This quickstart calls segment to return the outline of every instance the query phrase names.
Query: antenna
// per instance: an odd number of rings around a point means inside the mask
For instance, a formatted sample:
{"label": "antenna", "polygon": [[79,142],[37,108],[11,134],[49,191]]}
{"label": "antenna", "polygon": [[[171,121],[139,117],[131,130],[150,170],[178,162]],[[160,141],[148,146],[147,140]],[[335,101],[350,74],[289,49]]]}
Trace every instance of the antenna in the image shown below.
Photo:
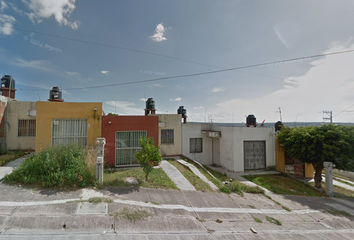
{"label": "antenna", "polygon": [[280,110],[278,111],[280,115],[280,122],[282,122],[282,118],[281,107],[277,108]]}

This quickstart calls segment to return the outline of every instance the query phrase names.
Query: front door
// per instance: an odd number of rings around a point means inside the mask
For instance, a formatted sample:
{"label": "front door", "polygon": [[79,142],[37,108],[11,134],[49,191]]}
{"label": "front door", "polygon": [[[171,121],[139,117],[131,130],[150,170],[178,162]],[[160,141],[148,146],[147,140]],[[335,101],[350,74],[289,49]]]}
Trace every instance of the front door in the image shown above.
{"label": "front door", "polygon": [[244,170],[248,170],[265,169],[266,167],[266,156],[265,145],[265,141],[244,141]]}

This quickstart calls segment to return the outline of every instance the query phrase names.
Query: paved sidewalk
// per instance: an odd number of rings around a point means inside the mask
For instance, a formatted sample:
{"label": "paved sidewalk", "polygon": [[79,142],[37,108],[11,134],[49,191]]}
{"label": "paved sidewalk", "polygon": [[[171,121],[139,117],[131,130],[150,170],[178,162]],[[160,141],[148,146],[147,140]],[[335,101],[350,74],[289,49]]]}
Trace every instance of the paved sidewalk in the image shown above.
{"label": "paved sidewalk", "polygon": [[176,185],[179,189],[184,190],[189,190],[196,191],[196,190],[192,184],[182,175],[179,170],[172,165],[167,161],[166,160],[162,160],[160,164],[161,167],[168,176]]}
{"label": "paved sidewalk", "polygon": [[4,166],[0,167],[0,182],[5,176],[6,175],[12,173],[13,170],[22,164],[26,156],[21,157],[9,163]]}

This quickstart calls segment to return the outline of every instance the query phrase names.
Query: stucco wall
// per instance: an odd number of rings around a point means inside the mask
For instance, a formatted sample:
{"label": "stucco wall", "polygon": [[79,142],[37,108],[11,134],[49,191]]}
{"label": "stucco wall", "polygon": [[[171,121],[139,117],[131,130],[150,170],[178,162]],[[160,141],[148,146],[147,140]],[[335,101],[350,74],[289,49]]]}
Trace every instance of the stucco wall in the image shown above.
{"label": "stucco wall", "polygon": [[35,136],[18,136],[18,120],[36,119],[36,116],[29,116],[28,111],[31,110],[36,110],[36,102],[13,101],[9,101],[7,104],[6,111],[5,116],[6,114],[6,140],[7,150],[35,150]]}
{"label": "stucco wall", "polygon": [[275,166],[275,143],[274,132],[273,128],[268,128],[264,127],[260,128],[232,127],[221,127],[221,133],[222,137],[220,140],[220,154],[221,152],[220,161],[222,166],[233,171],[240,172],[244,172],[244,141],[266,141],[266,167]]}
{"label": "stucco wall", "polygon": [[[102,136],[102,103],[80,102],[81,103],[73,102],[37,102],[37,110],[36,133],[36,152],[47,146],[51,146],[52,128],[52,119],[72,119],[76,118],[83,119],[88,119],[88,145],[91,146],[94,144],[94,140]],[[98,109],[95,111],[94,109]]]}
{"label": "stucco wall", "polygon": [[[202,133],[202,130],[211,130],[211,124],[199,123],[185,123],[187,124],[182,124],[182,134],[183,138],[182,143],[182,154],[187,157],[199,162],[203,164],[212,164],[213,162],[212,157],[213,153],[212,148],[212,139],[208,137],[206,133]],[[190,138],[202,138],[203,144],[202,148],[203,152],[201,153],[190,153]]]}
{"label": "stucco wall", "polygon": [[103,116],[102,123],[102,137],[106,138],[106,143],[105,148],[108,151],[105,151],[105,162],[106,164],[115,166],[115,141],[116,135],[115,137],[117,131],[147,131],[147,136],[153,138],[155,146],[158,146],[158,116]]}
{"label": "stucco wall", "polygon": [[[160,152],[162,156],[181,155],[182,151],[182,127],[181,129],[182,115],[180,114],[155,114],[157,115],[154,115],[159,117],[159,138]],[[161,130],[164,129],[173,129],[174,131],[174,143],[172,144],[161,144]]]}

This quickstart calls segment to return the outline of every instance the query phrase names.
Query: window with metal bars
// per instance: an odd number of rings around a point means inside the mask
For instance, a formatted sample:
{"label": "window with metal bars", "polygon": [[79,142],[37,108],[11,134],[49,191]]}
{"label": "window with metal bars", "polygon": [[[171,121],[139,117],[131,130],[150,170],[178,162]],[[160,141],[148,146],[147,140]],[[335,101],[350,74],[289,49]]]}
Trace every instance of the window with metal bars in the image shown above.
{"label": "window with metal bars", "polygon": [[190,138],[190,153],[202,153],[203,149],[202,144],[202,138]]}
{"label": "window with metal bars", "polygon": [[141,137],[145,137],[148,133],[145,131],[117,131],[116,134],[116,166],[119,167],[119,166],[138,165],[138,161],[135,157],[135,153],[139,151],[141,149],[139,141]]}
{"label": "window with metal bars", "polygon": [[161,144],[173,144],[174,142],[174,130],[172,129],[161,129]]}
{"label": "window with metal bars", "polygon": [[19,119],[18,122],[18,136],[21,137],[34,137],[36,134],[36,120],[34,119]]}
{"label": "window with metal bars", "polygon": [[76,144],[81,146],[85,146],[87,145],[88,123],[87,119],[53,119],[52,122],[52,145],[71,144]]}

